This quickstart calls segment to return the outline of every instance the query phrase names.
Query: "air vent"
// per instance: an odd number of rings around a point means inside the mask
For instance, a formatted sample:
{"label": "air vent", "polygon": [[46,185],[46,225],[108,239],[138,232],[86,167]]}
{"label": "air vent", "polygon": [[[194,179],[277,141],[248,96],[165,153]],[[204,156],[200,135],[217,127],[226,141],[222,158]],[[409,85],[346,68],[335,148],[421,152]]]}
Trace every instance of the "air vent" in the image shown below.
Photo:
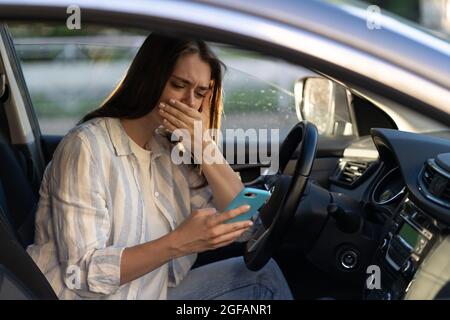
{"label": "air vent", "polygon": [[344,163],[343,171],[342,169],[340,180],[345,183],[352,184],[358,179],[362,176],[367,169],[369,165],[369,163],[364,162],[348,161]]}
{"label": "air vent", "polygon": [[426,163],[419,177],[419,188],[424,195],[429,199],[445,207],[450,208],[450,153],[438,155],[435,159],[429,159]]}
{"label": "air vent", "polygon": [[374,167],[374,161],[348,160],[350,159],[340,159],[339,166],[334,176],[330,180],[335,183],[352,188],[359,184],[364,180],[363,178],[368,172],[368,171]]}

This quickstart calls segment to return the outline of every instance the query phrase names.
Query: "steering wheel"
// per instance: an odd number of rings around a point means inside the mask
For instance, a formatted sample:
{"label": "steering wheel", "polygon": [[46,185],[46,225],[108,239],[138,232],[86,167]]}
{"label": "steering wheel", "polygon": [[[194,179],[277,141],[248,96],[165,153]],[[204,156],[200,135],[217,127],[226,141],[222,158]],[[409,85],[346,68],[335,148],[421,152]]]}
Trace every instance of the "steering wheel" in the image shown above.
{"label": "steering wheel", "polygon": [[300,155],[297,161],[293,177],[281,176],[275,183],[271,196],[264,207],[260,210],[260,216],[262,223],[255,228],[257,228],[247,243],[244,254],[244,258],[247,268],[254,271],[261,269],[270,259],[274,251],[280,244],[297,210],[310,175],[316,152],[318,137],[317,129],[314,124],[306,121],[302,121],[295,125],[291,130],[280,148],[280,168],[284,169],[290,159],[299,146]]}

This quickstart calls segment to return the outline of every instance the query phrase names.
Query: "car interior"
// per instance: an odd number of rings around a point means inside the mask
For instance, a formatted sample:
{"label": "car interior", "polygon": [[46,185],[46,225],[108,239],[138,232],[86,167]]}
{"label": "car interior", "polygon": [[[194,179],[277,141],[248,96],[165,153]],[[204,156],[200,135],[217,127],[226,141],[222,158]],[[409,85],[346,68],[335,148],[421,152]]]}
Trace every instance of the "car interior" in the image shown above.
{"label": "car interior", "polygon": [[[394,104],[365,89],[345,84],[318,69],[312,69],[311,74],[299,78],[295,84],[295,110],[304,118],[288,128],[279,145],[280,169],[275,173],[263,174],[269,164],[261,162],[231,165],[240,175],[245,185],[272,191],[271,199],[260,210],[261,226],[254,238],[245,243],[238,243],[200,254],[193,268],[229,257],[243,256],[250,269],[259,270],[271,256],[278,262],[296,299],[373,299],[380,300],[415,299],[450,299],[450,235],[450,128],[426,119],[426,112],[421,113],[399,106],[396,113],[392,112]],[[49,162],[63,135],[47,135],[41,131],[11,33],[5,23],[1,24],[0,95],[0,299],[58,299],[49,283],[25,250],[33,242],[35,212],[39,197],[39,187],[44,168]],[[399,129],[398,113],[414,122],[419,118],[422,127],[407,132]],[[316,110],[316,93],[329,89],[330,97],[323,110]],[[37,140],[25,136],[17,138],[15,125],[29,123],[28,133]],[[20,93],[27,113],[18,111],[13,92]],[[236,142],[225,141],[222,149],[237,148]],[[7,79],[7,68],[11,70],[17,79]],[[250,157],[245,147],[245,159]]]}

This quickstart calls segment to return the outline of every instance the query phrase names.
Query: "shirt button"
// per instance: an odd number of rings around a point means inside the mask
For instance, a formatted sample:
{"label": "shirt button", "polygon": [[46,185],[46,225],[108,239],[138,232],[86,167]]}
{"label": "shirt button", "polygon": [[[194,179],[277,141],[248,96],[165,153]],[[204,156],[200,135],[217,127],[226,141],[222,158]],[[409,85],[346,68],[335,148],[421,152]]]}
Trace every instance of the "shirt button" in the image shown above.
{"label": "shirt button", "polygon": [[158,191],[157,193],[156,191],[154,194],[155,197],[158,197],[159,195]]}

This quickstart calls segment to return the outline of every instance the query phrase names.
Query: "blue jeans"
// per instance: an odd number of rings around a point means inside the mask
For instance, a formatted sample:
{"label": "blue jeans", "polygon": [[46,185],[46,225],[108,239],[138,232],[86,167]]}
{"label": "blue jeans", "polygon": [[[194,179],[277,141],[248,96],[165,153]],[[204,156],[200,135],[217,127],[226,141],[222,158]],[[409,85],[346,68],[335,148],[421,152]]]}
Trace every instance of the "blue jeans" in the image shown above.
{"label": "blue jeans", "polygon": [[168,289],[167,299],[172,300],[264,300],[272,299],[283,300],[293,300],[292,294],[282,273],[276,262],[272,259],[261,269],[255,272],[248,270],[242,257],[236,257],[202,266],[198,268],[191,270],[177,287]]}

